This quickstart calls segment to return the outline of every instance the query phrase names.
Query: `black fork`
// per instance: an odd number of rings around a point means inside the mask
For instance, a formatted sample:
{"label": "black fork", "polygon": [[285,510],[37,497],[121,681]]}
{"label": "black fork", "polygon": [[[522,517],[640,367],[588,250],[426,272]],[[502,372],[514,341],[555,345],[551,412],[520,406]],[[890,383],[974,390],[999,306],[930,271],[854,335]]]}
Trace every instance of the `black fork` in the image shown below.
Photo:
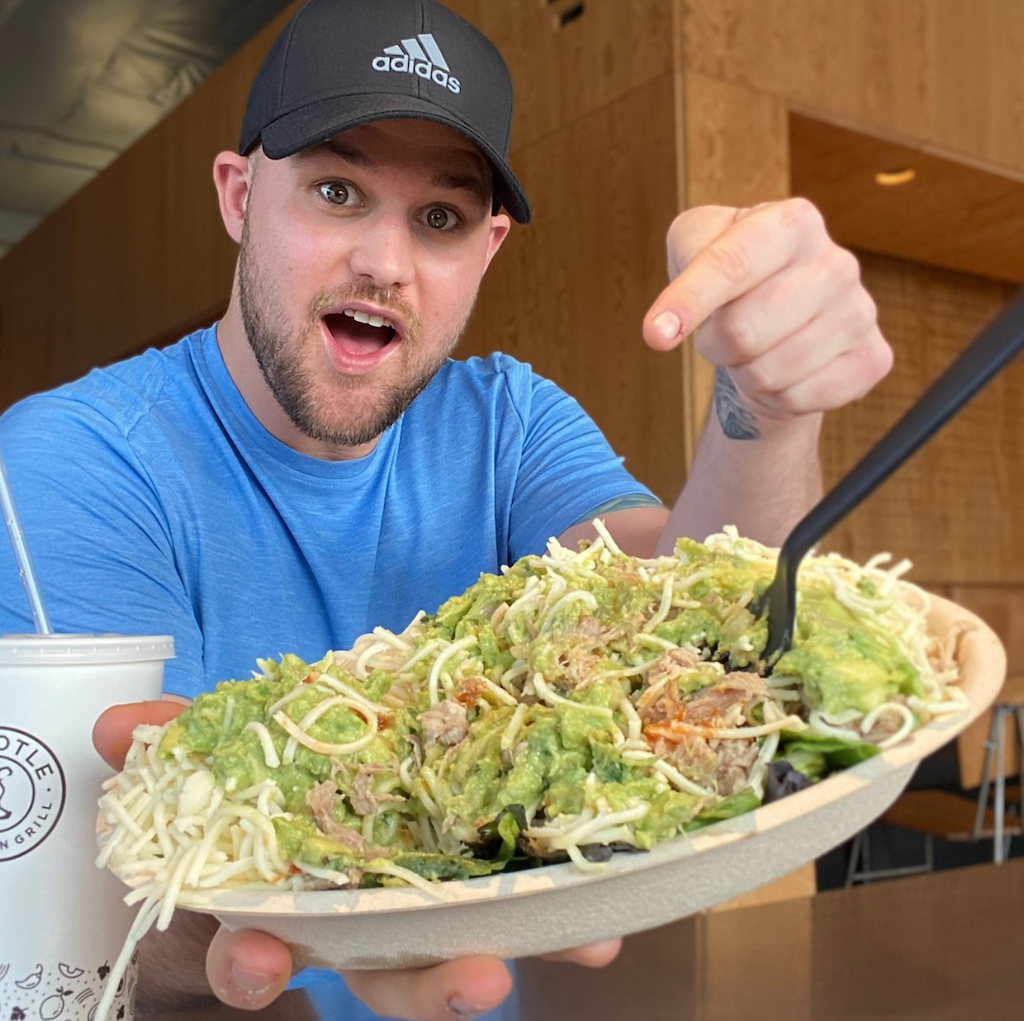
{"label": "black fork", "polygon": [[795,624],[797,571],[805,554],[895,471],[1013,359],[1024,344],[1024,290],[1019,292],[930,388],[848,474],[796,525],[781,548],[775,576],[769,587],[749,605],[756,618],[768,617],[768,638],[762,659],[769,672],[779,657],[791,648]]}

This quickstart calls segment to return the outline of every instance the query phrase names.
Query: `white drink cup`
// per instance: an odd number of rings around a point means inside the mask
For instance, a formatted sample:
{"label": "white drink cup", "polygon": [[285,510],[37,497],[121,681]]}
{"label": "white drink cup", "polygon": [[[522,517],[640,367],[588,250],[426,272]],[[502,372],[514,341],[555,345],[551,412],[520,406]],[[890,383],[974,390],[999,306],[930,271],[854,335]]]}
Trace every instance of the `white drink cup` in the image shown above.
{"label": "white drink cup", "polygon": [[[122,903],[127,889],[114,875],[96,868],[98,800],[102,783],[112,772],[92,746],[92,728],[100,713],[113,704],[160,699],[165,660],[174,656],[171,636],[65,635],[0,636],[0,1017],[5,1021],[91,1021],[104,990],[105,979],[121,951],[136,911]],[[137,968],[131,964],[109,1014],[110,1021],[132,1018]]]}

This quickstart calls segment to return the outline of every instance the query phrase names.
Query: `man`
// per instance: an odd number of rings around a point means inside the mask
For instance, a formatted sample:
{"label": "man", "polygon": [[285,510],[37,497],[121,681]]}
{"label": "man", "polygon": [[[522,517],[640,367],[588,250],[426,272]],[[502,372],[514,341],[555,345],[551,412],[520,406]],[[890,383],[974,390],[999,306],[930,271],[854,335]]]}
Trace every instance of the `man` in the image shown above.
{"label": "man", "polygon": [[[698,209],[681,214],[668,233],[670,283],[644,319],[643,335],[654,348],[671,349],[688,333],[718,370],[716,404],[686,488],[671,513],[628,475],[576,403],[511,359],[448,360],[472,307],[479,281],[512,225],[529,219],[527,199],[507,163],[512,90],[504,64],[487,39],[432,0],[311,0],[276,41],[252,89],[238,151],[219,154],[213,171],[223,221],[241,248],[229,308],[217,326],[18,406],[5,416],[0,436],[53,616],[60,631],[173,632],[179,657],[168,666],[166,691],[187,698],[227,677],[245,676],[256,656],[292,651],[314,659],[379,624],[400,628],[415,614],[558,535],[567,546],[592,533],[588,521],[599,512],[625,551],[667,553],[678,535],[704,536],[730,521],[766,542],[777,542],[820,492],[816,445],[822,412],[860,396],[887,371],[892,360],[851,256],[832,245],[815,210],[799,200],[747,209]],[[277,997],[292,972],[288,948],[261,933],[217,931],[181,912],[168,932],[150,940],[142,990],[168,1005],[211,988],[224,1001],[255,1009]],[[500,1003],[511,982],[502,962],[478,956],[419,971],[352,974],[349,986],[378,1012],[431,1020],[476,1015]],[[163,722],[181,708],[167,702],[110,710],[96,725],[97,746],[117,765],[135,721]],[[11,563],[0,564],[4,629],[25,630],[27,620]],[[617,952],[615,942],[570,953],[581,963],[604,964]]]}

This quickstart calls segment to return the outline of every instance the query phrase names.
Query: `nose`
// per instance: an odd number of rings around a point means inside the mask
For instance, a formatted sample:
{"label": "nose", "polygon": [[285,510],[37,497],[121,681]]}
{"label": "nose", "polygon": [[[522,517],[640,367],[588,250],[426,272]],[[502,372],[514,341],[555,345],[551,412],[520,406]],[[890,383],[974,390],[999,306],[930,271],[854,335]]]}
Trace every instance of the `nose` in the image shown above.
{"label": "nose", "polygon": [[408,223],[403,216],[382,212],[362,220],[350,256],[350,267],[354,274],[382,288],[406,286],[412,281],[414,271],[413,240]]}

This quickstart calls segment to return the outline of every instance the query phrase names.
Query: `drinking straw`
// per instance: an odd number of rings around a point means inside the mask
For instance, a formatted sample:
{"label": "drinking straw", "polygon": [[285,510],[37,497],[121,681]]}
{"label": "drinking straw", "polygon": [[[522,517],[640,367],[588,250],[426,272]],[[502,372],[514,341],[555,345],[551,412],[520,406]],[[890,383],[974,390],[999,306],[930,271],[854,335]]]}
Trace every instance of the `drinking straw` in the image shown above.
{"label": "drinking straw", "polygon": [[21,522],[11,490],[4,460],[0,453],[0,506],[3,512],[4,520],[23,583],[26,589],[37,634],[54,634],[51,621],[45,605],[23,532]]}

